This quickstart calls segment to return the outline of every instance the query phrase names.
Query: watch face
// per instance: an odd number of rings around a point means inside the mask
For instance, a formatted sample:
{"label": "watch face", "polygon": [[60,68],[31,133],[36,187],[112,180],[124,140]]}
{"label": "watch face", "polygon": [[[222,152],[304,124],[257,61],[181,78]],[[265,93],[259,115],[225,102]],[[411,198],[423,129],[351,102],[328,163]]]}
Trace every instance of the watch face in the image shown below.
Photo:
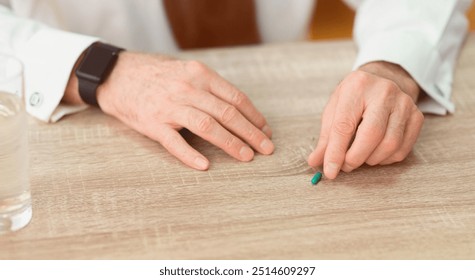
{"label": "watch face", "polygon": [[117,55],[113,53],[109,50],[104,48],[98,47],[92,47],[86,55],[78,69],[77,74],[83,78],[99,83],[111,64],[115,61]]}

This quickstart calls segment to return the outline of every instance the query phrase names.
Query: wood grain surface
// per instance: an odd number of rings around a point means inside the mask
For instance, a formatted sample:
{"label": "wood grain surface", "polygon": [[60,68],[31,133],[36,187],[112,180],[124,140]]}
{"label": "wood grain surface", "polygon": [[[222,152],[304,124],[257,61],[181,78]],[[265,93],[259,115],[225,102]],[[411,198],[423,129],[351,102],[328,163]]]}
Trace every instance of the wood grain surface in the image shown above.
{"label": "wood grain surface", "polygon": [[270,156],[257,155],[251,163],[240,163],[192,134],[184,132],[186,139],[212,161],[211,169],[205,172],[191,170],[170,155],[158,144],[138,134],[114,119],[92,109],[67,117],[55,124],[44,124],[30,118],[31,183],[34,215],[31,224],[21,231],[0,237],[0,259],[389,259],[474,259],[475,252],[475,35],[466,42],[458,64],[454,85],[455,114],[443,117],[427,116],[421,135],[412,154],[403,163],[382,167],[363,167],[349,174],[342,174],[334,181],[324,179],[315,187],[310,182],[314,171],[307,166],[306,157],[316,143],[320,126],[320,116],[330,93],[351,68],[356,51],[352,41],[286,44],[180,53],[181,58],[196,58],[208,64],[248,94],[254,103],[267,117],[274,132],[275,153]]}

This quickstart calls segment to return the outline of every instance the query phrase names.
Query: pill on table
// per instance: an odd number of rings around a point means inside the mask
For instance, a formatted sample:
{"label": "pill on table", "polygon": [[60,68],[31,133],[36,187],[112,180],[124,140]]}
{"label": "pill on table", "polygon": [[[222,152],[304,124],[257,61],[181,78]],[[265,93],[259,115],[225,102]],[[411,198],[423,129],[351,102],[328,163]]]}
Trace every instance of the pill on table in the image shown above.
{"label": "pill on table", "polygon": [[320,181],[322,177],[322,173],[321,172],[317,172],[313,177],[311,181],[312,184],[315,185]]}

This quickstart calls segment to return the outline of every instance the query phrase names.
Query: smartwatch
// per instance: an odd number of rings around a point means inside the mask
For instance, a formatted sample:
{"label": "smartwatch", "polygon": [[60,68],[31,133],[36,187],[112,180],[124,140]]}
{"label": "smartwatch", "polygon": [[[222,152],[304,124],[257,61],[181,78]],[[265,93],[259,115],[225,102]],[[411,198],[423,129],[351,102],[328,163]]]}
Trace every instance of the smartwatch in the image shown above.
{"label": "smartwatch", "polygon": [[79,93],[82,100],[87,104],[99,107],[96,95],[97,88],[102,84],[110,73],[118,57],[118,55],[123,49],[104,43],[96,42],[87,49],[85,55],[75,73],[78,79]]}

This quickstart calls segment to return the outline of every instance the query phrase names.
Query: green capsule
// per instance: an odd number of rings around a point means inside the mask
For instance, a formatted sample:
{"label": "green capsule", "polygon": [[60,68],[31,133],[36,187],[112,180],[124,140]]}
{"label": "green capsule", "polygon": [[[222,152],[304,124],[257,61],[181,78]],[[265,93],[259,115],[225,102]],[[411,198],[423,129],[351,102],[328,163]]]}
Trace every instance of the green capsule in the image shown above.
{"label": "green capsule", "polygon": [[313,177],[311,181],[312,184],[315,185],[320,181],[322,177],[322,173],[321,172],[317,172]]}

